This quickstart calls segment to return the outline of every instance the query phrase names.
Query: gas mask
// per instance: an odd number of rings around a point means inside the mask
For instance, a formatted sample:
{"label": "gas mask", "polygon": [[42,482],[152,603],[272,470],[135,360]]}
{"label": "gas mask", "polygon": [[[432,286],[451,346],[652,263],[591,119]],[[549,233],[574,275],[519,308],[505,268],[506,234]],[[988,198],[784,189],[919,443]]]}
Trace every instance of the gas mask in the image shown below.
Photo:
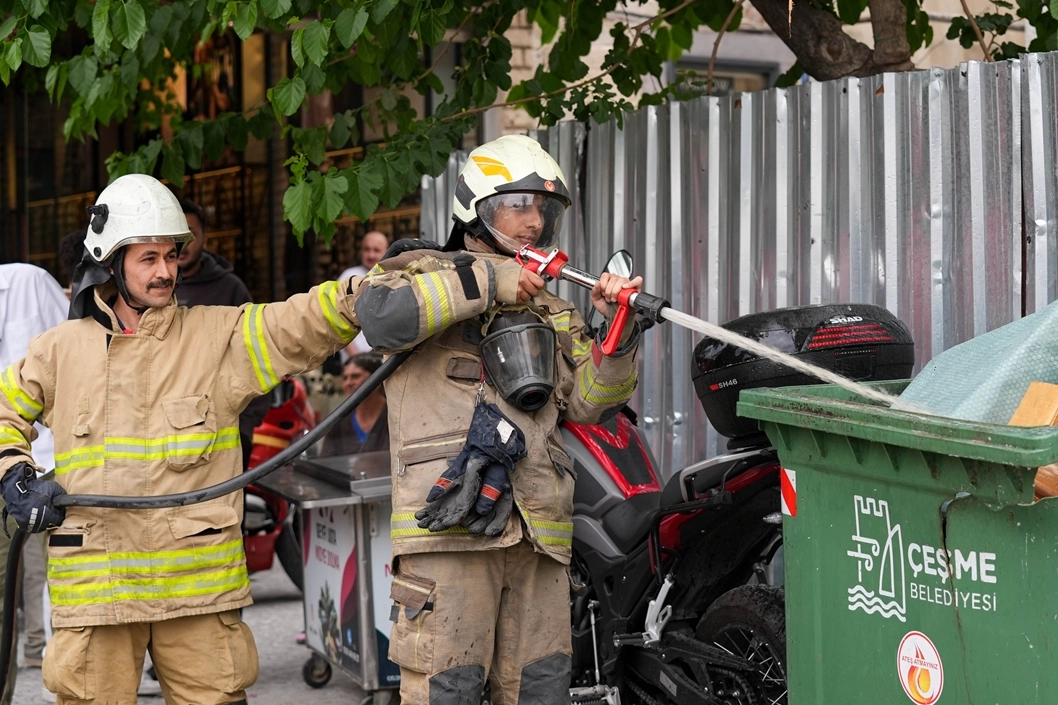
{"label": "gas mask", "polygon": [[493,320],[488,329],[488,333],[479,346],[482,361],[489,380],[503,399],[522,411],[533,412],[546,405],[555,387],[555,364],[556,336],[553,328],[528,311],[500,312]]}

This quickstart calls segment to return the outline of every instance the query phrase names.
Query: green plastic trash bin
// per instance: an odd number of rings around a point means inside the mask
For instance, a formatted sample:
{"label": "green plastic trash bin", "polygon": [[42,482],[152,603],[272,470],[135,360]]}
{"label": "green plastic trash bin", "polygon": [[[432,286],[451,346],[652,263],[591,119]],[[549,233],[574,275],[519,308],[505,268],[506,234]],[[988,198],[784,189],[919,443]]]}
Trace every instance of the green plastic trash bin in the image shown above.
{"label": "green plastic trash bin", "polygon": [[[1033,504],[1033,480],[1038,467],[1058,460],[1058,429],[980,424],[902,412],[863,402],[839,387],[826,385],[742,392],[738,413],[758,421],[778,451],[783,470],[783,494],[789,693],[789,705],[930,704],[1018,705],[1058,702],[1058,497]],[[872,384],[897,395],[908,382]]]}

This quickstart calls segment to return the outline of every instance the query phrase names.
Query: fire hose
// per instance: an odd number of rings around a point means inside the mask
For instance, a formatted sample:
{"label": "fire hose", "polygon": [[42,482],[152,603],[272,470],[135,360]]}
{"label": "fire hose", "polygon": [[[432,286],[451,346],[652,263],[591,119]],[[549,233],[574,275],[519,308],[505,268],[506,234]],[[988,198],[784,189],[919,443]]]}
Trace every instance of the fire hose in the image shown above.
{"label": "fire hose", "polygon": [[[58,508],[75,506],[126,509],[152,509],[183,506],[205,502],[243,489],[296,458],[346,417],[398,367],[412,354],[411,350],[392,355],[352,394],[316,426],[281,452],[255,468],[235,477],[212,486],[176,494],[141,497],[131,496],[81,495],[68,494],[56,498],[54,503]],[[12,534],[8,558],[3,603],[3,625],[0,634],[0,697],[6,691],[9,671],[16,646],[14,628],[18,594],[18,569],[23,545],[27,535],[19,529]]]}
{"label": "fire hose", "polygon": [[[169,495],[149,496],[63,495],[55,499],[55,507],[75,506],[123,509],[152,509],[183,506],[200,503],[241,490],[296,458],[346,417],[411,355],[412,350],[392,355],[360,387],[315,427],[278,454],[257,467],[238,476],[209,487]],[[625,289],[619,294],[615,316],[600,347],[604,354],[611,355],[618,349],[625,328],[634,311],[656,323],[669,321],[782,363],[798,370],[843,387],[865,397],[892,405],[894,397],[858,384],[846,378],[793,357],[716,325],[673,309],[667,300],[633,289]],[[0,634],[0,697],[5,692],[11,663],[16,645],[14,628],[18,586],[17,573],[26,533],[16,529],[11,539],[3,601],[3,625]],[[599,278],[570,266],[566,254],[557,249],[548,253],[526,245],[516,256],[517,263],[546,279],[562,279],[588,289],[593,288]]]}

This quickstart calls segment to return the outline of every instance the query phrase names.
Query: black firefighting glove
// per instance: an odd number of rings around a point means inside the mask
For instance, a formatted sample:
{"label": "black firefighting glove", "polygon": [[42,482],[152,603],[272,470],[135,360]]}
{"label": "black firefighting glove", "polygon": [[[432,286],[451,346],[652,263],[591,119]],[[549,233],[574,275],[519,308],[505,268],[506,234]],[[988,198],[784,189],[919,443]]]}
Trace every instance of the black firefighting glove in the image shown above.
{"label": "black firefighting glove", "polygon": [[[438,479],[427,497],[428,506],[417,512],[418,526],[436,532],[461,524],[481,498],[484,479],[493,465],[499,465],[505,475],[513,470],[516,463],[526,457],[524,434],[492,403],[479,402],[476,407],[465,445],[458,455],[450,461],[449,466]],[[486,496],[483,508],[498,498]],[[495,482],[496,470],[489,475],[491,482]],[[486,489],[486,495],[492,495],[491,489]],[[486,487],[495,489],[492,484]]]}
{"label": "black firefighting glove", "polygon": [[479,494],[478,500],[463,522],[468,531],[475,534],[484,533],[489,536],[498,536],[503,532],[513,507],[513,497],[509,475],[506,468],[498,463],[494,463],[487,468]]}
{"label": "black firefighting glove", "polygon": [[19,529],[27,533],[38,533],[51,526],[60,526],[65,518],[65,508],[53,507],[53,499],[67,493],[57,482],[38,480],[33,466],[26,462],[20,462],[12,467],[0,480],[0,492],[6,504],[2,513],[2,517],[5,534],[7,534],[7,516],[11,515]]}

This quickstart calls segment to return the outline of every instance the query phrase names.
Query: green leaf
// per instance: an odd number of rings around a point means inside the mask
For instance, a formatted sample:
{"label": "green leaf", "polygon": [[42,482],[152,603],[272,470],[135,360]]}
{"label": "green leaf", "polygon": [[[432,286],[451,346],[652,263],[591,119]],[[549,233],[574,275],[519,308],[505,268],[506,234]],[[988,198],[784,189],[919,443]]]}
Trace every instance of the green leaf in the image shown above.
{"label": "green leaf", "polygon": [[17,23],[17,17],[13,15],[5,20],[0,26],[0,39],[6,39],[15,27]]}
{"label": "green leaf", "polygon": [[289,187],[283,197],[284,214],[290,222],[300,242],[303,234],[310,227],[312,220],[312,187],[306,180]]}
{"label": "green leaf", "polygon": [[228,141],[234,150],[240,152],[245,150],[248,142],[249,130],[249,125],[247,121],[240,116],[236,115],[231,117],[225,122],[224,127]]}
{"label": "green leaf", "polygon": [[55,90],[60,71],[60,64],[55,64],[50,66],[46,74],[45,81],[45,86],[51,100],[55,101]]}
{"label": "green leaf", "polygon": [[152,173],[163,146],[163,141],[160,139],[152,139],[143,149],[143,154],[147,161],[147,168],[144,173]]}
{"label": "green leaf", "polygon": [[331,145],[334,149],[342,149],[348,141],[351,135],[351,131],[349,126],[350,118],[344,113],[338,113],[334,115],[334,120],[330,130],[329,137]]}
{"label": "green leaf", "polygon": [[17,38],[7,43],[4,53],[4,60],[11,70],[17,71],[22,63],[22,52],[21,50],[22,38]]}
{"label": "green leaf", "polygon": [[163,158],[161,172],[161,176],[176,188],[179,189],[183,188],[185,167],[183,156],[172,143],[164,145],[162,149]]}
{"label": "green leaf", "polygon": [[786,88],[796,85],[805,73],[798,60],[788,70],[777,78],[774,85],[778,88]]}
{"label": "green leaf", "polygon": [[[11,71],[5,60],[0,55],[0,80],[6,85],[10,85]],[[68,133],[64,133],[68,138]],[[69,122],[68,118],[67,122]]]}
{"label": "green leaf", "polygon": [[269,138],[273,135],[274,123],[272,117],[267,111],[261,110],[252,117],[248,122],[248,127],[252,135],[259,140],[264,140]]}
{"label": "green leaf", "polygon": [[350,169],[345,172],[350,183],[349,188],[345,195],[346,209],[362,221],[367,221],[377,208],[380,200],[376,194],[381,188],[383,183],[383,178],[372,169],[373,164],[368,162],[362,162],[356,170]]}
{"label": "green leaf", "polygon": [[256,0],[252,0],[244,4],[239,4],[237,14],[234,23],[234,29],[239,38],[245,41],[252,33],[256,25],[258,13],[258,8]]}
{"label": "green leaf", "polygon": [[295,146],[314,164],[319,165],[325,157],[325,149],[327,134],[326,127],[322,127],[307,129],[291,128],[291,133]]}
{"label": "green leaf", "polygon": [[193,169],[200,169],[204,140],[202,123],[197,122],[185,123],[183,128],[177,136],[176,140],[179,144],[186,164]]}
{"label": "green leaf", "polygon": [[305,55],[312,63],[318,66],[322,64],[328,53],[328,46],[330,35],[330,27],[322,22],[315,21],[308,24],[305,28],[302,43],[302,48]]}
{"label": "green leaf", "polygon": [[291,56],[295,63],[299,68],[304,66],[305,62],[305,58],[303,48],[303,43],[304,29],[297,29],[292,32],[290,43]]}
{"label": "green leaf", "polygon": [[134,95],[140,79],[140,63],[134,52],[126,52],[122,58],[121,69],[121,75],[122,81],[128,93]]}
{"label": "green leaf", "polygon": [[261,9],[267,17],[275,19],[287,13],[291,7],[291,0],[260,0]]}
{"label": "green leaf", "polygon": [[445,17],[441,12],[431,11],[425,15],[419,26],[421,39],[426,46],[432,47],[437,45],[443,40],[447,27]]}
{"label": "green leaf", "polygon": [[340,216],[344,207],[344,200],[342,196],[348,189],[348,183],[345,177],[336,175],[336,171],[331,170],[322,181],[324,186],[321,217],[326,222],[332,222]]}
{"label": "green leaf", "polygon": [[297,76],[292,79],[288,78],[281,79],[271,91],[271,101],[277,110],[286,116],[290,116],[300,108],[304,100],[306,92],[305,82]]}
{"label": "green leaf", "polygon": [[68,71],[69,83],[79,95],[86,96],[95,80],[97,75],[98,67],[95,57],[78,55],[72,58],[68,63]]}
{"label": "green leaf", "polygon": [[338,39],[345,48],[350,48],[362,34],[369,18],[369,13],[363,8],[358,9],[346,8],[339,15],[334,24],[334,30]]}
{"label": "green leaf", "polygon": [[109,50],[111,38],[109,23],[110,0],[97,0],[92,18],[92,24],[94,44],[96,53],[101,56],[106,54]]}
{"label": "green leaf", "polygon": [[326,82],[326,74],[322,68],[313,64],[308,64],[297,74],[304,80],[307,94],[312,95],[316,95],[322,91]]}
{"label": "green leaf", "polygon": [[142,37],[146,29],[146,20],[144,10],[137,0],[125,0],[114,3],[110,12],[114,38],[128,49],[134,48]]}
{"label": "green leaf", "polygon": [[397,5],[399,0],[379,0],[371,12],[371,20],[376,25],[380,25]]}
{"label": "green leaf", "polygon": [[207,159],[214,161],[220,158],[223,153],[225,138],[225,131],[224,127],[219,120],[211,120],[203,123],[202,130],[203,146]]}
{"label": "green leaf", "polygon": [[36,67],[43,67],[48,65],[51,59],[52,37],[45,29],[39,26],[35,26],[27,31],[28,41],[22,46],[24,62]]}
{"label": "green leaf", "polygon": [[47,0],[23,0],[23,5],[27,10],[32,18],[36,19],[40,17],[47,9],[48,4]]}

